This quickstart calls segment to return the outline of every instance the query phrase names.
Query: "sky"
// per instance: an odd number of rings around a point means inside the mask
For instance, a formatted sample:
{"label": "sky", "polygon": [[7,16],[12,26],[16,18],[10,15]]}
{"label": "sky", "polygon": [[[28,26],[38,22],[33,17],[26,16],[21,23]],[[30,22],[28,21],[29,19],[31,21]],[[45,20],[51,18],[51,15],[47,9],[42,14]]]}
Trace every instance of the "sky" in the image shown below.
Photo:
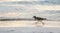
{"label": "sky", "polygon": [[53,20],[60,20],[60,14],[59,16],[60,12],[60,3],[58,1],[60,0],[51,1],[53,0],[49,1],[51,0],[0,0],[0,17],[13,18],[33,18],[31,17],[35,15],[39,17],[43,17]]}
{"label": "sky", "polygon": [[0,0],[1,1],[5,2],[6,1],[45,1],[43,0]]}

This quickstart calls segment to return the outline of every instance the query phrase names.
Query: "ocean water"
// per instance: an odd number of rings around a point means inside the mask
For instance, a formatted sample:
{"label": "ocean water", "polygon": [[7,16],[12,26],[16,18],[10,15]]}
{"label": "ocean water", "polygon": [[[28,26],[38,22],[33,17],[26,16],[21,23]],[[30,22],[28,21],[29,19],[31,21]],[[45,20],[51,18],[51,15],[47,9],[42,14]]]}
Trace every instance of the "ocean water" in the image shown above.
{"label": "ocean water", "polygon": [[[30,5],[28,4],[33,5],[60,5],[60,1],[59,3],[60,0],[47,0],[43,1],[22,1],[10,2],[4,2],[4,4],[17,4],[26,5]],[[2,2],[1,4],[3,4]]]}
{"label": "ocean water", "polygon": [[[60,12],[60,8],[59,10],[60,6],[60,5],[55,4],[57,5],[53,4],[52,5],[48,3],[49,4],[45,4],[45,1],[31,1],[33,2],[25,1],[21,1],[15,2],[17,1],[13,2],[0,2],[0,17],[7,18],[32,18],[34,16],[43,17],[51,20],[60,20],[60,14],[59,16]],[[40,2],[44,4],[46,5],[44,5],[40,4]],[[35,4],[35,5],[34,6],[34,4]],[[37,6],[37,4],[38,4],[38,5]],[[57,19],[55,19],[55,18],[56,18]]]}

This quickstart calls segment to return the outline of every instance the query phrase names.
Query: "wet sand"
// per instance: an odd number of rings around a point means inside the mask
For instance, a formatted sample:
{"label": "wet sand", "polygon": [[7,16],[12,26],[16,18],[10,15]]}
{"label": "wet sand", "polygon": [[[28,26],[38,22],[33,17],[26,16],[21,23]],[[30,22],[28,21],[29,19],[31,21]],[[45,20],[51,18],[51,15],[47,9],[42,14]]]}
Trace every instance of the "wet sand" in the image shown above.
{"label": "wet sand", "polygon": [[44,26],[40,23],[36,24],[34,23],[38,21],[0,21],[0,27],[38,27],[36,26],[42,27],[40,26],[45,27],[60,27],[60,21],[42,21],[45,23]]}

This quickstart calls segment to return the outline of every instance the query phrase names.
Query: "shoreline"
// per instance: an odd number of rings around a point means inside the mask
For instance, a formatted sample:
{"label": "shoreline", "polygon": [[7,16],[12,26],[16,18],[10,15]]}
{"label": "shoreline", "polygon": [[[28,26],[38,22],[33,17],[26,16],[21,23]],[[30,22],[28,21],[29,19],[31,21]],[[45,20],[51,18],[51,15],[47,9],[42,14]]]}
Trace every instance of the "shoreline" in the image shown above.
{"label": "shoreline", "polygon": [[44,27],[60,27],[60,22],[54,21],[42,21],[46,24],[43,26],[42,25],[41,23],[36,24],[34,23],[38,21],[0,21],[0,27],[42,27],[40,26]]}

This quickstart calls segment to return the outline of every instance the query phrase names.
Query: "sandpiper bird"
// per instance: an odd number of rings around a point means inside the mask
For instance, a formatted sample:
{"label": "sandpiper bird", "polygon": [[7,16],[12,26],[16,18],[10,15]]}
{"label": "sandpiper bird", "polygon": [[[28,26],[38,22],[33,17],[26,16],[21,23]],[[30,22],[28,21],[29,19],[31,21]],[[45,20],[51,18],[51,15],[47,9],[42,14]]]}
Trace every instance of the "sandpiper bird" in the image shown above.
{"label": "sandpiper bird", "polygon": [[38,24],[36,23],[41,22],[44,26],[44,22],[42,22],[42,20],[46,20],[46,18],[44,18],[33,16],[34,20],[39,21],[34,24]]}

